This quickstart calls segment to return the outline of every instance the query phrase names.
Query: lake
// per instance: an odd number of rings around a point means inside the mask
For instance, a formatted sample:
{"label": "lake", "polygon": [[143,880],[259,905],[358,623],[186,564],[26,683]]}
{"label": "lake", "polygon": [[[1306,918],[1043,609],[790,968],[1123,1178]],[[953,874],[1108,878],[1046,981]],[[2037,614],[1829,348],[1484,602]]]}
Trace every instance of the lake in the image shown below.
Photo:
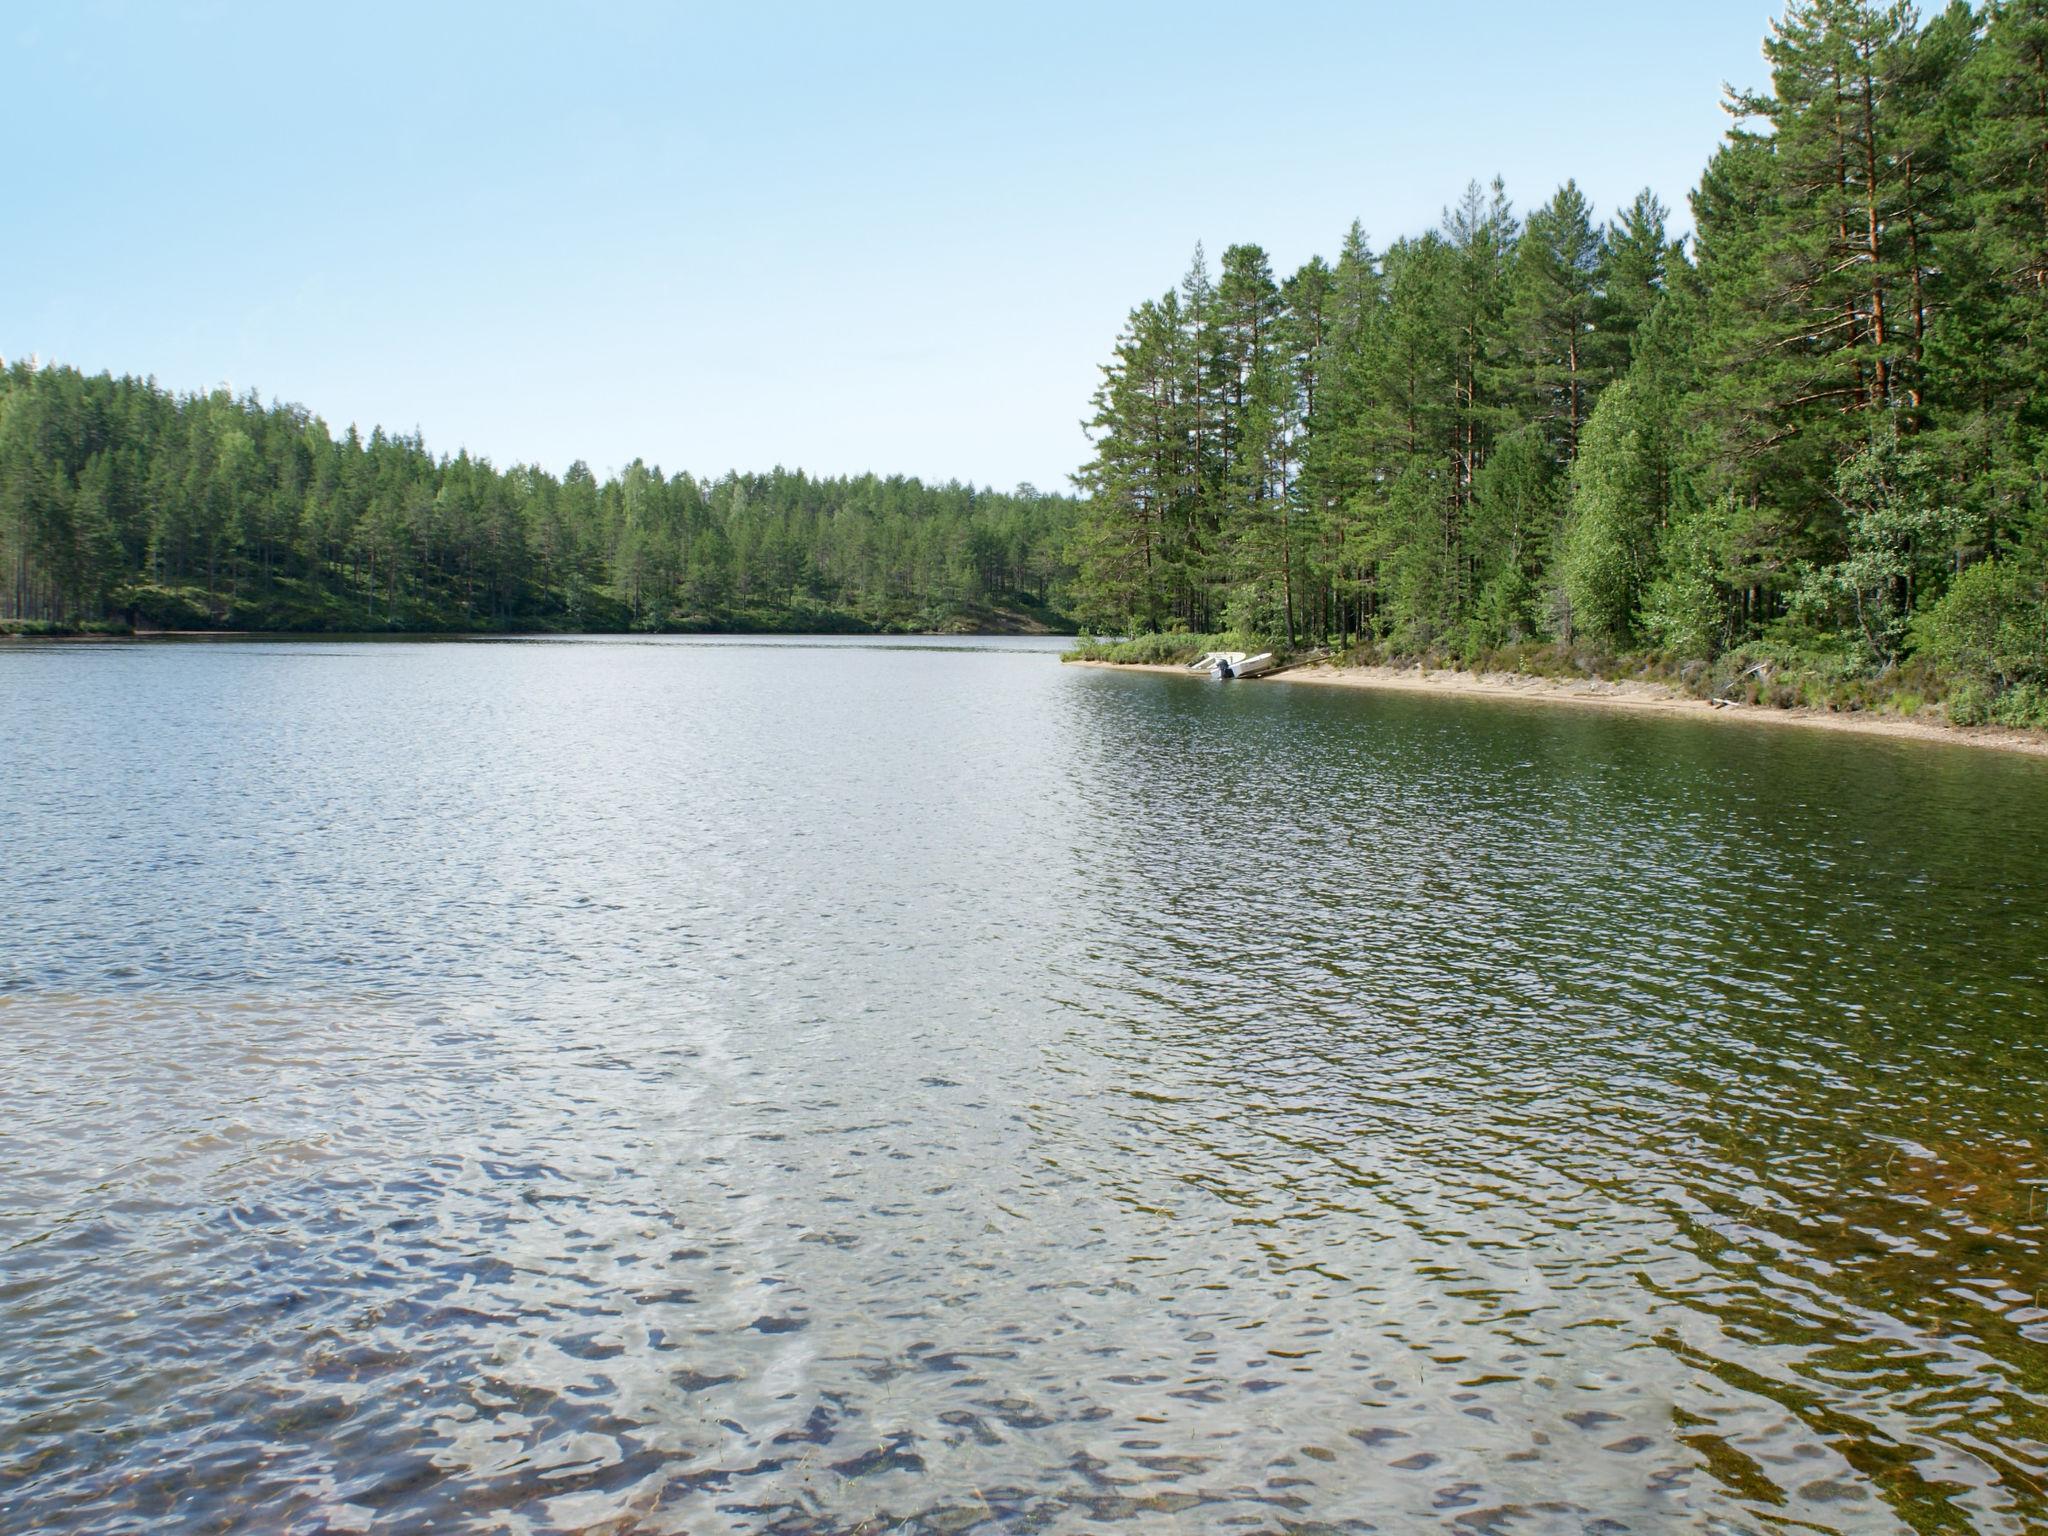
{"label": "lake", "polygon": [[1194,1532],[2013,1532],[2048,1527],[2048,763],[1951,747],[1533,705],[1061,668],[1056,641],[645,639],[424,643],[309,640],[0,648],[0,1530],[13,1531]]}

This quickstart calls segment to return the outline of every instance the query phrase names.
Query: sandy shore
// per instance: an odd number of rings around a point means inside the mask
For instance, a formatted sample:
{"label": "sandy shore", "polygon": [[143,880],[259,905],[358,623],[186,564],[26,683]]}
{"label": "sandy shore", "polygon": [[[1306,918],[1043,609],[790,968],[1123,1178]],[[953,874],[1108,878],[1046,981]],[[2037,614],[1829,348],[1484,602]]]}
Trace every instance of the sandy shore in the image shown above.
{"label": "sandy shore", "polygon": [[[1961,727],[1891,715],[1837,712],[1752,705],[1717,707],[1667,685],[1644,681],[1552,678],[1520,673],[1480,673],[1411,667],[1341,667],[1317,664],[1291,668],[1254,682],[1281,682],[1363,689],[1511,699],[1730,722],[1833,731],[1975,747],[2048,757],[2048,733],[1996,727]],[[1073,665],[1191,676],[1186,668],[1167,665],[1074,661]]]}

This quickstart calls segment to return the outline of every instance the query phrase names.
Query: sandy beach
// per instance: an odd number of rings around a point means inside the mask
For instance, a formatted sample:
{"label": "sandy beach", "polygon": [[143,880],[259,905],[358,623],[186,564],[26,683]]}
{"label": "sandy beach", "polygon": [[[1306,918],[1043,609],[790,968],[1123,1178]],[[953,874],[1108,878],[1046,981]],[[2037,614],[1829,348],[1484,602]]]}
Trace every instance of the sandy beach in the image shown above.
{"label": "sandy beach", "polygon": [[[1381,666],[1349,667],[1311,663],[1254,680],[1255,685],[1277,682],[1360,689],[1510,699],[1772,726],[1824,730],[1973,747],[2048,757],[2048,733],[1993,726],[1965,727],[1892,715],[1840,712],[1743,704],[1719,707],[1664,684],[1646,681],[1554,678],[1529,674]],[[1174,665],[1073,661],[1072,665],[1189,676],[1188,669]]]}

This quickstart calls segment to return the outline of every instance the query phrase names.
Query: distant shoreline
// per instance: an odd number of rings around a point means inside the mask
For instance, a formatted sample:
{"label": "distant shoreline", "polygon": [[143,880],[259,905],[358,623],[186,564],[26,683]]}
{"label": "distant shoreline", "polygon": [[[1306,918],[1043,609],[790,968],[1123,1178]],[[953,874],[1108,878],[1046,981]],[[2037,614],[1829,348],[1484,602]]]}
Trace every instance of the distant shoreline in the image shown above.
{"label": "distant shoreline", "polygon": [[[1563,679],[1524,673],[1477,673],[1435,668],[1314,664],[1288,669],[1254,681],[1254,685],[1277,682],[1382,691],[1520,700],[1698,719],[1726,720],[1967,746],[2048,758],[2048,731],[2030,731],[1997,726],[1958,726],[1897,716],[1743,704],[1720,707],[1665,684],[1633,680]],[[1071,659],[1067,665],[1190,676],[1190,668],[1175,665]]]}
{"label": "distant shoreline", "polygon": [[66,644],[172,640],[460,641],[531,640],[535,639],[774,638],[802,639],[1003,638],[1074,639],[1074,632],[1051,629],[994,628],[951,630],[828,630],[740,629],[608,630],[527,629],[477,630],[362,630],[254,629],[78,631],[53,633],[24,633],[0,629],[0,646],[11,641]]}

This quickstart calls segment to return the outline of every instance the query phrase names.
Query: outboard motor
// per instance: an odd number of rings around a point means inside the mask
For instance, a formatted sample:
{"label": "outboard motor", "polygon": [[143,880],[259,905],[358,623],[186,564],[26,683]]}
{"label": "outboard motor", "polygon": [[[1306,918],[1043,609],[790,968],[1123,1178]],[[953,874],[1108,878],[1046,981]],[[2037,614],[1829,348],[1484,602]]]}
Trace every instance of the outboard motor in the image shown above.
{"label": "outboard motor", "polygon": [[1218,680],[1232,680],[1235,675],[1232,665],[1227,659],[1219,658],[1214,667],[1213,675]]}

